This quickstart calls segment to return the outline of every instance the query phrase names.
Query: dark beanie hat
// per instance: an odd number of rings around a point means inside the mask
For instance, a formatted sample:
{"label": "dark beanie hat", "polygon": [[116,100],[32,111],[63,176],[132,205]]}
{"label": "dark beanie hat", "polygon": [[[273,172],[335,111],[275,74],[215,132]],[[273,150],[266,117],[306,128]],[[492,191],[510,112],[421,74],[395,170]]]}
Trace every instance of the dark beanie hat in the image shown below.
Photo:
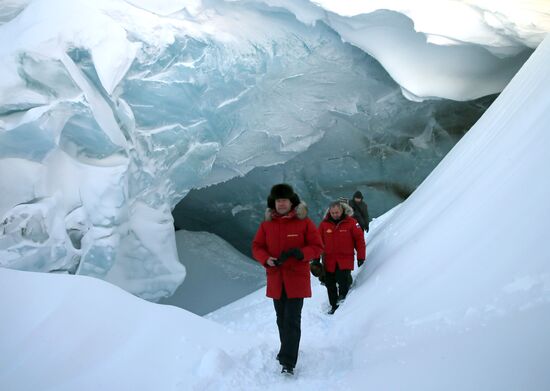
{"label": "dark beanie hat", "polygon": [[298,196],[290,185],[283,183],[272,186],[267,202],[269,208],[275,209],[275,199],[289,199],[291,202],[293,207],[295,207],[301,202]]}
{"label": "dark beanie hat", "polygon": [[361,192],[360,191],[356,191],[353,195],[353,198],[358,198],[363,199],[363,196]]}

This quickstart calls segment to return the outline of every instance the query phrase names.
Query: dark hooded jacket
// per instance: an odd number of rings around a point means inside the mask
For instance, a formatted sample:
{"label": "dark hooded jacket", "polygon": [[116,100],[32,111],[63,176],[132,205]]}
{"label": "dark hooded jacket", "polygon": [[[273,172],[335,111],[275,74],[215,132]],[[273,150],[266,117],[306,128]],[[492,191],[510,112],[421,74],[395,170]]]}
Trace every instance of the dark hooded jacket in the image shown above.
{"label": "dark hooded jacket", "polygon": [[[369,232],[369,222],[370,218],[369,217],[368,208],[367,204],[363,201],[363,197],[361,192],[357,191],[349,202],[349,206],[353,209],[354,214],[353,216],[357,221],[363,230]],[[355,202],[354,198],[360,198],[361,200],[359,203]]]}

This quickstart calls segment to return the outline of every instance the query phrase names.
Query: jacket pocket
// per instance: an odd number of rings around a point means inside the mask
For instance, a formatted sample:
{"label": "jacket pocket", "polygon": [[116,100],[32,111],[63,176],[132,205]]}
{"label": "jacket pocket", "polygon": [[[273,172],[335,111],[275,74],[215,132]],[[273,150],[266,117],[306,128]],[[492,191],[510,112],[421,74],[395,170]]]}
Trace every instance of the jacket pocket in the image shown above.
{"label": "jacket pocket", "polygon": [[300,248],[303,246],[304,242],[304,238],[302,233],[287,233],[285,239],[285,249],[296,248],[294,247]]}

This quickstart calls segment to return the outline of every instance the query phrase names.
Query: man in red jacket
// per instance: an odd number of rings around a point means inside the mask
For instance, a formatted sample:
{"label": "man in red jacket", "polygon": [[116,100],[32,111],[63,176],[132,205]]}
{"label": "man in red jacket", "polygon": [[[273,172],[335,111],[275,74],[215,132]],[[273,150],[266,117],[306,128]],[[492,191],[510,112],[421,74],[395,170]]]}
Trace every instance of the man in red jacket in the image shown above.
{"label": "man in red jacket", "polygon": [[307,216],[307,207],[294,192],[293,188],[287,184],[279,184],[272,187],[267,203],[268,207],[266,212],[265,221],[261,223],[252,244],[253,257],[266,268],[267,282],[267,296],[273,299],[276,314],[281,346],[277,358],[281,365],[283,373],[292,374],[297,361],[301,332],[301,313],[303,305],[303,298],[311,296],[310,273],[309,261],[320,257],[322,250],[322,242],[315,225]]}
{"label": "man in red jacket", "polygon": [[350,286],[351,272],[354,268],[354,249],[357,253],[358,266],[361,267],[365,259],[366,249],[364,238],[363,231],[358,222],[353,217],[353,209],[345,202],[336,201],[331,204],[327,213],[324,219],[319,226],[319,230],[324,246],[323,262],[325,270],[325,282],[331,307],[329,314],[333,314],[338,307],[338,300],[344,300],[347,294]]}

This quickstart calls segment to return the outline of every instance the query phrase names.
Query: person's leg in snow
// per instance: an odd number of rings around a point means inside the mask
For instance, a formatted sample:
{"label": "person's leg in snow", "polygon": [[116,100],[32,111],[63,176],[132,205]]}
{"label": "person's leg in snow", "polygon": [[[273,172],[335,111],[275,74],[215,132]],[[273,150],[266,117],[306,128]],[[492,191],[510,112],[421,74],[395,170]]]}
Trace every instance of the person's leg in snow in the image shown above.
{"label": "person's leg in snow", "polygon": [[331,308],[328,314],[333,314],[337,308],[338,292],[336,282],[336,273],[331,273],[327,271],[325,275],[325,285],[327,289],[328,297]]}
{"label": "person's leg in snow", "polygon": [[337,264],[336,269],[336,278],[338,286],[338,301],[344,301],[349,291],[350,286],[351,270],[340,270]]}
{"label": "person's leg in snow", "polygon": [[301,313],[303,306],[303,298],[288,298],[283,286],[281,298],[273,300],[277,318],[277,324],[281,343],[279,352],[277,358],[283,368],[282,373],[293,374],[293,370],[296,365],[298,357],[299,346],[301,335]]}

